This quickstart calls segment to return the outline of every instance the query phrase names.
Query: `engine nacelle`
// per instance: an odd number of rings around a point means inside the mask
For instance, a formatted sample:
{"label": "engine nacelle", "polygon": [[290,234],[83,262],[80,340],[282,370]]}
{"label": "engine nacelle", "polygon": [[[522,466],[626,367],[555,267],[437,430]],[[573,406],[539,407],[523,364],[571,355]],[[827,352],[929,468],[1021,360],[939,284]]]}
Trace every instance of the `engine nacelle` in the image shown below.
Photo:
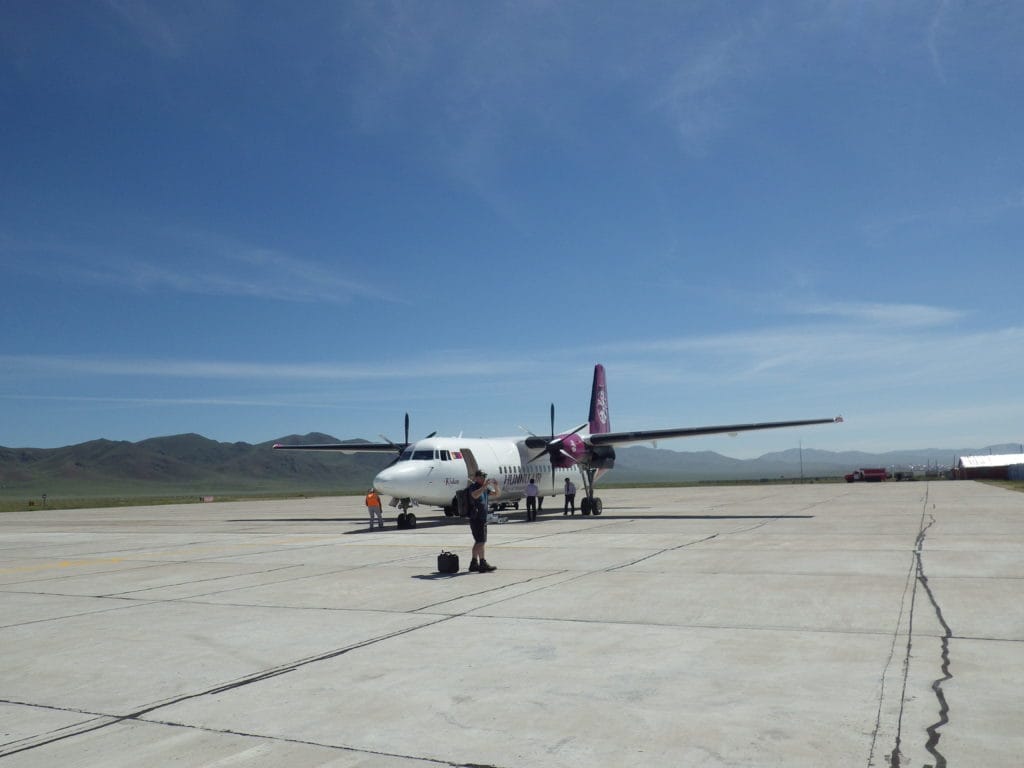
{"label": "engine nacelle", "polygon": [[552,465],[563,469],[572,467],[586,459],[588,455],[588,447],[584,440],[577,434],[569,434],[558,438],[558,443],[549,454]]}
{"label": "engine nacelle", "polygon": [[590,464],[592,468],[607,470],[614,467],[615,459],[615,451],[613,446],[608,445],[606,446],[594,446],[591,451]]}

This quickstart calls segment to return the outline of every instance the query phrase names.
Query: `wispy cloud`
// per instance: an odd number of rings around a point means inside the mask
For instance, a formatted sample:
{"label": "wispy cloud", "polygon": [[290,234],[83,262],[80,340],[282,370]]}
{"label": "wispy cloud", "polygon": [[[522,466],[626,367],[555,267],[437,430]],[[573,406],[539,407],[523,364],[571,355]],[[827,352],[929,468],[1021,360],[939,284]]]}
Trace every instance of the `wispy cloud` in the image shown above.
{"label": "wispy cloud", "polygon": [[17,401],[32,401],[146,406],[161,405],[200,405],[254,407],[277,407],[300,406],[328,407],[324,404],[318,403],[298,402],[294,400],[275,400],[248,398],[184,398],[89,396],[57,395],[24,395],[0,394],[0,400]]}
{"label": "wispy cloud", "polygon": [[743,77],[745,68],[740,53],[743,49],[743,36],[737,32],[726,37],[703,41],[676,65],[657,103],[669,116],[678,134],[682,146],[690,154],[703,155],[708,144],[729,122],[731,90],[737,80]]}
{"label": "wispy cloud", "polygon": [[974,197],[949,199],[946,204],[925,210],[891,212],[883,217],[876,217],[861,224],[860,229],[868,240],[874,242],[883,242],[895,236],[902,236],[915,231],[935,229],[941,225],[953,224],[969,227],[986,227],[1003,218],[1017,216],[1024,207],[1024,189],[1016,187],[982,198]]}
{"label": "wispy cloud", "polygon": [[483,360],[459,350],[434,350],[428,355],[391,362],[297,363],[77,356],[15,355],[0,356],[0,366],[8,378],[25,375],[84,377],[122,377],[267,382],[371,382],[479,380],[492,383],[495,379],[542,374],[555,364],[604,362],[620,376],[640,380],[696,383],[815,379],[845,388],[860,378],[884,379],[893,385],[941,380],[948,384],[975,380],[986,373],[1003,378],[1024,370],[1006,350],[1024,347],[1024,327],[964,332],[956,323],[968,315],[961,311],[929,306],[837,303],[804,308],[808,315],[830,318],[835,322],[771,327],[730,332],[632,340],[545,350],[531,355],[505,354],[500,361]]}
{"label": "wispy cloud", "polygon": [[168,17],[165,9],[161,10],[155,5],[144,0],[104,0],[104,3],[123,24],[128,27],[145,47],[163,56],[172,58],[180,56],[183,52],[185,45],[179,29]]}
{"label": "wispy cloud", "polygon": [[185,378],[217,380],[243,379],[249,381],[300,380],[347,381],[372,380],[396,380],[426,378],[454,378],[508,373],[516,370],[520,363],[498,363],[476,360],[460,361],[441,354],[437,359],[423,362],[409,361],[380,364],[288,364],[135,358],[129,359],[63,356],[26,356],[8,355],[0,357],[0,363],[9,374],[28,373],[48,375]]}
{"label": "wispy cloud", "polygon": [[321,265],[267,249],[242,249],[219,254],[219,259],[201,264],[175,264],[171,266],[145,261],[133,261],[100,271],[91,270],[92,277],[97,281],[127,285],[142,291],[169,289],[177,292],[194,294],[236,296],[294,302],[312,302],[345,304],[358,297],[374,297],[386,302],[401,303],[387,292],[346,279]]}
{"label": "wispy cloud", "polygon": [[144,245],[122,244],[100,248],[87,242],[68,243],[52,237],[45,240],[21,241],[8,234],[0,240],[0,257],[20,271],[93,285],[127,289],[137,293],[170,292],[188,294],[244,297],[291,302],[342,304],[361,298],[406,306],[406,300],[378,286],[347,277],[338,267],[309,259],[299,258],[281,250],[245,244],[223,236],[173,227],[141,225],[142,233],[134,235]]}
{"label": "wispy cloud", "polygon": [[965,318],[969,314],[961,310],[915,304],[861,303],[853,302],[833,302],[815,304],[794,308],[797,313],[882,325],[891,328],[919,328],[949,325]]}
{"label": "wispy cloud", "polygon": [[[818,387],[847,392],[889,389],[928,392],[940,381],[944,388],[994,386],[1024,376],[1024,364],[1006,351],[1024,347],[1024,326],[966,332],[948,323],[959,315],[908,310],[906,316],[891,309],[847,313],[847,323],[816,323],[786,327],[781,326],[706,335],[623,342],[592,348],[591,355],[633,379],[714,389],[721,386],[765,386],[784,383],[788,386],[801,386],[801,382],[815,382]],[[895,324],[887,325],[878,319],[896,316]],[[875,318],[870,322],[861,321],[861,317]]]}
{"label": "wispy cloud", "polygon": [[939,49],[940,45],[940,39],[944,31],[944,27],[947,16],[948,0],[940,0],[927,26],[927,45],[933,70],[940,83],[946,84],[947,80]]}
{"label": "wispy cloud", "polygon": [[161,60],[186,61],[204,47],[220,45],[223,41],[238,37],[240,28],[245,26],[253,12],[251,8],[232,2],[188,2],[166,3],[149,0],[101,0],[111,15],[136,43]]}

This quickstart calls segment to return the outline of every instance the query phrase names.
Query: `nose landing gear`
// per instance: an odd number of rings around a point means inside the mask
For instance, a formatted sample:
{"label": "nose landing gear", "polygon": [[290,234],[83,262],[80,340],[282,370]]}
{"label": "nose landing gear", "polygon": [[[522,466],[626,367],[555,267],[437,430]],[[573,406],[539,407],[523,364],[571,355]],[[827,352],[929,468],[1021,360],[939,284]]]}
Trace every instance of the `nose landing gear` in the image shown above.
{"label": "nose landing gear", "polygon": [[416,516],[408,510],[410,503],[410,499],[405,498],[398,501],[398,506],[401,511],[398,515],[396,519],[397,528],[402,529],[410,529],[416,527]]}

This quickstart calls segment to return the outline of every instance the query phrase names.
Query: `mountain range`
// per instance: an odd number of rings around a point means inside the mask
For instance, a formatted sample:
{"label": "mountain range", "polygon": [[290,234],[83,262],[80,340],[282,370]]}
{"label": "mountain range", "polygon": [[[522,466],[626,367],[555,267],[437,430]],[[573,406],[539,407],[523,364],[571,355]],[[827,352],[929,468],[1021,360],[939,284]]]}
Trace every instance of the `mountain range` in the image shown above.
{"label": "mountain range", "polygon": [[[327,443],[340,441],[324,433],[289,436],[259,444],[218,442],[194,433],[153,438],[137,442],[99,440],[53,449],[0,447],[0,495],[108,496],[198,495],[361,492],[369,487],[376,472],[393,459],[393,455],[272,451],[273,443]],[[734,459],[710,451],[684,452],[641,446],[618,447],[616,466],[608,481],[620,484],[774,479],[838,477],[858,467],[883,466],[899,469],[929,466],[948,468],[962,454],[1019,452],[1019,444],[972,449],[931,449],[894,451],[880,454],[793,449],[765,454],[755,459]]]}

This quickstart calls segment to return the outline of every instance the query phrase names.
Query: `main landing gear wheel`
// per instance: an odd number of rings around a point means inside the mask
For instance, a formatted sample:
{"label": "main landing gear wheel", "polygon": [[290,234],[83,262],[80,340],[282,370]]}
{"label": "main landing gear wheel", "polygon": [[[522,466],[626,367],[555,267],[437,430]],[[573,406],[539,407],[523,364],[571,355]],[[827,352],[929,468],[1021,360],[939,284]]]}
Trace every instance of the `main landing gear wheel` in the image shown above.
{"label": "main landing gear wheel", "polygon": [[581,502],[580,507],[582,515],[587,516],[591,515],[598,516],[602,514],[603,506],[601,499],[597,497],[585,497]]}

